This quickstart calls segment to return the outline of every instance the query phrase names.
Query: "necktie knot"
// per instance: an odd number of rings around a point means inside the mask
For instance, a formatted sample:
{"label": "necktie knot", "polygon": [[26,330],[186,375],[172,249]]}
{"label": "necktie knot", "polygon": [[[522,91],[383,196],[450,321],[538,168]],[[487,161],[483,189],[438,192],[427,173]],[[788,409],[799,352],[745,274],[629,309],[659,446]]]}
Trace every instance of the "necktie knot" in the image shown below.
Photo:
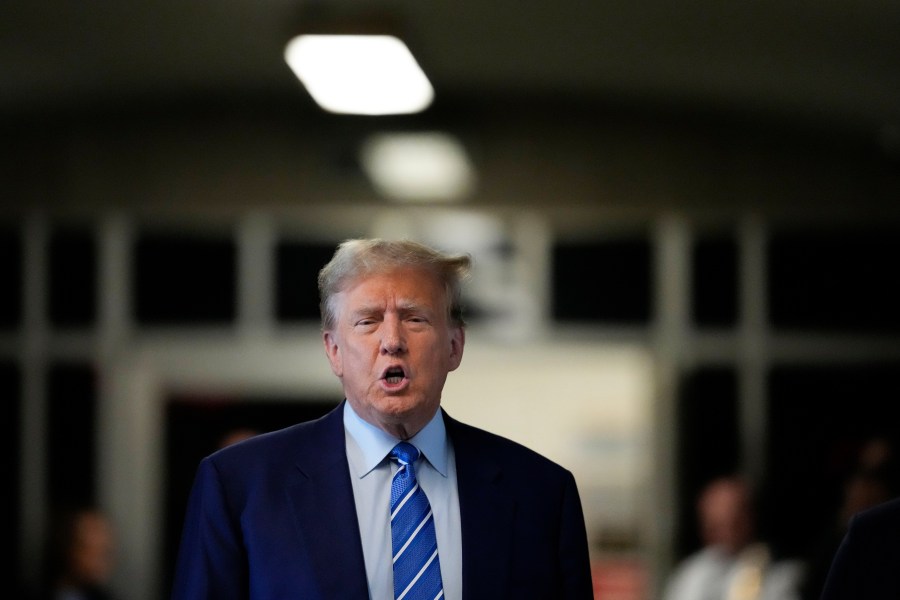
{"label": "necktie knot", "polygon": [[399,464],[404,465],[413,464],[418,458],[420,453],[416,447],[407,442],[400,442],[391,450],[391,458],[396,460]]}

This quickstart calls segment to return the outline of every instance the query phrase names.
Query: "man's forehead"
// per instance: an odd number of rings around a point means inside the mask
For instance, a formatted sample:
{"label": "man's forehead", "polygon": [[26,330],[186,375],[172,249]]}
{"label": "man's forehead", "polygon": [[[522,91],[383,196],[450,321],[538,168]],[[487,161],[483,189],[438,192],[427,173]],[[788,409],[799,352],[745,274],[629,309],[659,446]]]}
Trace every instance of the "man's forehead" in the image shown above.
{"label": "man's forehead", "polygon": [[419,297],[440,292],[441,286],[439,277],[428,269],[412,267],[400,267],[384,272],[378,272],[346,279],[341,285],[338,293],[347,295],[363,292],[374,295],[393,296],[414,296]]}
{"label": "man's forehead", "polygon": [[405,289],[385,289],[361,287],[352,288],[336,295],[335,299],[340,311],[349,314],[354,314],[393,311],[428,313],[439,312],[445,310],[445,297],[435,291],[420,287],[411,286]]}

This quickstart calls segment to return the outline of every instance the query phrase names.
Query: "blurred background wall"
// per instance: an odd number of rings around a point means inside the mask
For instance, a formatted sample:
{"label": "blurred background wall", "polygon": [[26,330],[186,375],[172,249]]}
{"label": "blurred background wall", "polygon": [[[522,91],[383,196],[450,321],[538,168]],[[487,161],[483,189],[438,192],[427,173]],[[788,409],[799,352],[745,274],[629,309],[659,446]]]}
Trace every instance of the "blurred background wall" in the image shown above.
{"label": "blurred background wall", "polygon": [[[698,545],[692,500],[713,475],[742,470],[761,488],[763,530],[782,556],[810,557],[836,517],[845,480],[868,440],[900,441],[889,412],[900,386],[900,295],[893,284],[900,253],[900,11],[888,2],[756,3],[746,6],[595,3],[238,2],[124,5],[6,2],[0,10],[0,283],[0,403],[4,436],[2,526],[16,557],[4,574],[22,590],[40,579],[41,541],[56,506],[89,502],[103,506],[118,525],[121,554],[113,585],[123,599],[150,600],[166,597],[186,493],[197,462],[235,428],[266,430],[320,415],[342,399],[320,347],[315,275],[340,240],[361,235],[408,236],[474,255],[476,272],[466,291],[471,331],[464,366],[448,380],[445,405],[450,413],[532,445],[573,469],[582,490],[597,571],[628,579],[632,598],[652,598],[675,562]],[[435,87],[435,101],[422,113],[375,117],[327,113],[316,105],[282,60],[283,44],[314,15],[353,21],[363,7],[368,21],[404,37]],[[392,199],[366,173],[363,148],[378,134],[439,133],[459,142],[473,171],[469,186],[455,197]]]}

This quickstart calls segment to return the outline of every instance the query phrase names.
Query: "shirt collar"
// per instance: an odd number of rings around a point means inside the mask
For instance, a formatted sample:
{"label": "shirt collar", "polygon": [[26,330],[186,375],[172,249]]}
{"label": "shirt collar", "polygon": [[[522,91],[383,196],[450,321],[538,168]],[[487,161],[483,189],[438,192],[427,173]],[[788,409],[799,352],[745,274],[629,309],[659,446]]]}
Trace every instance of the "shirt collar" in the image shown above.
{"label": "shirt collar", "polygon": [[[400,440],[388,434],[360,417],[354,410],[349,402],[345,402],[343,416],[345,430],[356,443],[362,455],[357,476],[362,478],[380,464]],[[449,452],[445,427],[440,406],[435,414],[425,427],[408,441],[418,448],[422,455],[442,476],[447,477],[448,461]]]}

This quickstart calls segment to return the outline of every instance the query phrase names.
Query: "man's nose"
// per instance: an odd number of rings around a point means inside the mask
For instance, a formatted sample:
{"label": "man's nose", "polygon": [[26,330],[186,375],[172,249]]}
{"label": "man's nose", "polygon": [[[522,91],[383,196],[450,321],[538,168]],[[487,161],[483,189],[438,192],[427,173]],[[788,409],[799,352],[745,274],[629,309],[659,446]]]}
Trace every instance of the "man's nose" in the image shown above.
{"label": "man's nose", "polygon": [[405,351],[405,339],[403,333],[401,324],[399,319],[388,319],[384,320],[381,347],[381,352],[385,354],[396,354]]}

